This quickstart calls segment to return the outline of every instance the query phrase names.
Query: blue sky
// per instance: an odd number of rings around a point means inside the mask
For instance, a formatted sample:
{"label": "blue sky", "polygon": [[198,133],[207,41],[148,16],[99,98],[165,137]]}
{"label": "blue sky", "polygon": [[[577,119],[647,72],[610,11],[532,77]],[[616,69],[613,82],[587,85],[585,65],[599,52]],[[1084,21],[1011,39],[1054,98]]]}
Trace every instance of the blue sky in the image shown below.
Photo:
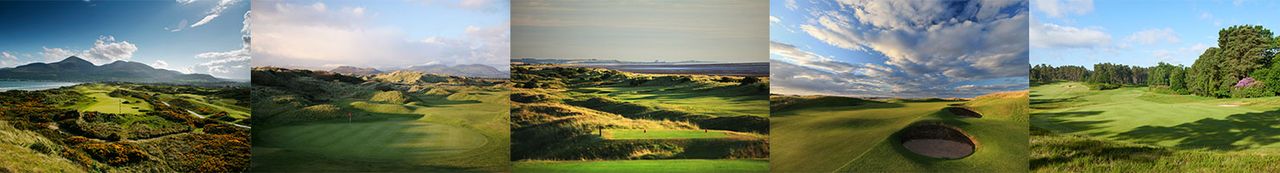
{"label": "blue sky", "polygon": [[157,67],[188,73],[204,73],[223,78],[248,79],[248,55],[243,49],[245,42],[243,37],[244,15],[249,9],[248,1],[233,1],[198,0],[194,1],[72,1],[5,1],[0,3],[0,36],[0,67],[11,67],[36,62],[56,62],[73,54],[100,65],[119,60],[141,62]]}
{"label": "blue sky", "polygon": [[1160,62],[1190,66],[1205,49],[1217,46],[1218,30],[1234,25],[1261,25],[1276,32],[1280,30],[1280,19],[1275,15],[1280,7],[1279,1],[1240,0],[1190,1],[1111,1],[1049,0],[1032,2],[1031,43],[1031,64],[1070,65],[1080,65],[1091,69],[1093,64],[1107,62],[1151,67]]}
{"label": "blue sky", "polygon": [[510,58],[510,2],[502,0],[410,0],[388,1],[323,1],[309,0],[287,1],[266,1],[253,2],[253,23],[251,27],[255,40],[251,48],[254,56],[253,66],[272,66],[328,70],[340,66],[374,67],[384,70],[391,70],[418,65],[441,64],[447,65],[468,64],[484,64],[503,69],[507,68]]}
{"label": "blue sky", "polygon": [[762,1],[720,0],[653,0],[645,1],[623,0],[596,0],[584,1],[562,0],[542,1],[516,1],[513,8],[513,38],[514,58],[599,59],[637,61],[685,61],[689,60],[727,62],[766,62],[765,48],[769,35],[765,25],[768,5]]}
{"label": "blue sky", "polygon": [[771,0],[770,5],[770,30],[771,92],[785,94],[923,98],[930,97],[970,97],[1000,91],[1025,90],[1027,86],[1027,41],[1028,3],[1024,1],[884,1],[844,2],[813,0]]}

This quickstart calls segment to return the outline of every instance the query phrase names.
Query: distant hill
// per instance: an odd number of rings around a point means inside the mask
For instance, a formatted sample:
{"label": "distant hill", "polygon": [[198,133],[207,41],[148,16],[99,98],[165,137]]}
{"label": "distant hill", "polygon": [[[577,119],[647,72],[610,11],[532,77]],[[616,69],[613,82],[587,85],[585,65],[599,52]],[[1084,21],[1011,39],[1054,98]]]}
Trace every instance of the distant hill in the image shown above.
{"label": "distant hill", "polygon": [[205,74],[184,74],[173,70],[157,69],[138,62],[118,61],[99,66],[75,56],[71,56],[61,61],[52,63],[35,63],[9,68],[0,68],[0,79],[43,80],[78,82],[124,82],[147,83],[209,83],[228,82],[227,80],[221,79]]}
{"label": "distant hill", "polygon": [[714,61],[698,61],[694,60],[684,61],[675,61],[671,62],[667,61],[628,61],[614,60],[592,59],[557,59],[535,58],[516,58],[511,61],[517,64],[567,64],[590,65],[662,65],[685,64],[696,64],[719,63]]}
{"label": "distant hill", "polygon": [[500,70],[492,66],[476,64],[470,64],[451,66],[435,64],[437,65],[432,65],[414,66],[401,70],[413,71],[448,76],[476,77],[491,78],[509,78],[509,72],[504,70]]}
{"label": "distant hill", "polygon": [[331,72],[348,75],[359,76],[371,75],[385,73],[381,71],[374,68],[365,68],[349,66],[340,66],[329,71]]}
{"label": "distant hill", "polygon": [[445,82],[449,81],[450,77],[441,75],[434,74],[415,71],[392,71],[394,72],[379,74],[374,76],[371,78],[379,81],[402,84],[413,84],[430,83]]}

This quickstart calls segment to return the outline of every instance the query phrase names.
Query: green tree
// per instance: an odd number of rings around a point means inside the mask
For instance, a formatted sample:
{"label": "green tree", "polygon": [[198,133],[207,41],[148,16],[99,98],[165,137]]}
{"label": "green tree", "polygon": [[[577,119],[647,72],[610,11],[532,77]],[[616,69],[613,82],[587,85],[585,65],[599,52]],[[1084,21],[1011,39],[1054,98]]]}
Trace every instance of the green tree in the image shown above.
{"label": "green tree", "polygon": [[1270,56],[1268,51],[1273,48],[1275,40],[1271,31],[1261,26],[1255,25],[1236,25],[1219,31],[1218,45],[1220,48],[1216,55],[1221,61],[1220,65],[1222,69],[1222,76],[1224,80],[1237,80],[1245,78],[1253,71],[1264,67],[1269,64]]}
{"label": "green tree", "polygon": [[1187,89],[1185,81],[1186,81],[1186,68],[1181,65],[1174,67],[1169,70],[1169,76],[1168,81],[1169,85],[1169,89],[1176,93],[1181,94],[1185,94]]}

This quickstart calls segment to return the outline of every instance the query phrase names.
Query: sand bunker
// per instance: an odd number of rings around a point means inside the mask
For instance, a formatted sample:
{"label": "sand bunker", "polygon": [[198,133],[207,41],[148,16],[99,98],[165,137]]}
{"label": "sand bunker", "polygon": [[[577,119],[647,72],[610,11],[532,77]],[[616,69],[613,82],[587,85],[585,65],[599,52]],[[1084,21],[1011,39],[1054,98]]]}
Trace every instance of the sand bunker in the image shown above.
{"label": "sand bunker", "polygon": [[948,108],[944,108],[944,109],[952,114],[963,117],[980,118],[982,118],[982,115],[966,107],[946,107]]}
{"label": "sand bunker", "polygon": [[899,132],[898,138],[901,142],[902,146],[913,153],[928,157],[944,159],[958,159],[966,157],[974,153],[977,146],[973,139],[966,134],[960,129],[936,123],[925,123],[911,126]]}

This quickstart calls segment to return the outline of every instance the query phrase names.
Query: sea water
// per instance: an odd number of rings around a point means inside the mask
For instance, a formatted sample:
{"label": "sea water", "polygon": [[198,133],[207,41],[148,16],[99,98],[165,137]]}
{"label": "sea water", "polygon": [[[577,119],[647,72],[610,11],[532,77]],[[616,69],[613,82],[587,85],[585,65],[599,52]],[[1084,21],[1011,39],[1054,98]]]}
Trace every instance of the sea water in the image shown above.
{"label": "sea water", "polygon": [[51,89],[79,84],[75,82],[69,82],[47,81],[28,81],[4,80],[0,80],[0,91],[17,90],[23,90],[30,91]]}

